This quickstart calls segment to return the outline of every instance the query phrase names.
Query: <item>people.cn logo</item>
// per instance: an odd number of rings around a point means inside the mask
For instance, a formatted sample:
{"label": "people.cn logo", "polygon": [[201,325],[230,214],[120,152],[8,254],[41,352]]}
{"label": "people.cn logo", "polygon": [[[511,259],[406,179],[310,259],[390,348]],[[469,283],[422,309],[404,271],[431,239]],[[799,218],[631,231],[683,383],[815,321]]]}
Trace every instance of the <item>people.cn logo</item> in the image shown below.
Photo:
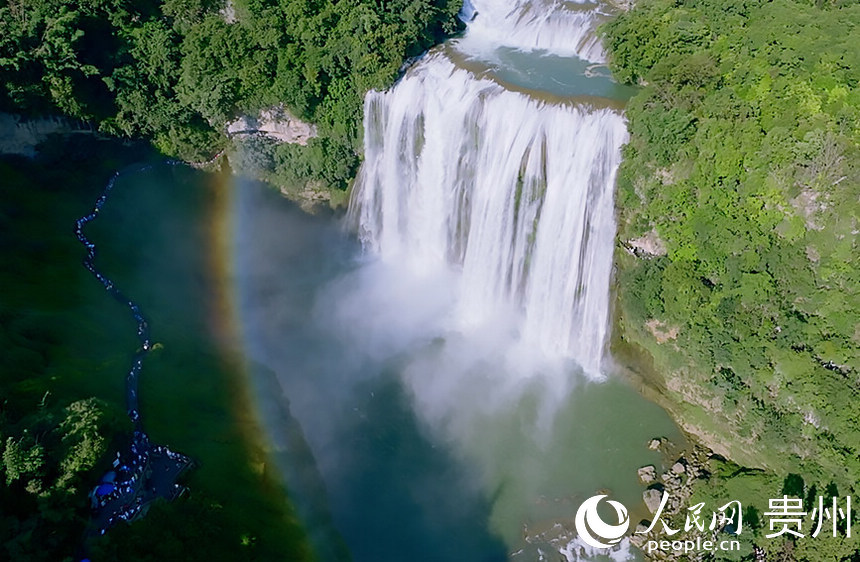
{"label": "people.cn logo", "polygon": [[617,501],[607,500],[608,504],[614,508],[618,519],[618,524],[610,525],[603,521],[597,511],[597,507],[601,500],[608,497],[604,494],[594,496],[583,502],[577,511],[575,518],[575,526],[580,538],[589,545],[596,548],[609,548],[620,542],[627,531],[630,523],[626,507]]}

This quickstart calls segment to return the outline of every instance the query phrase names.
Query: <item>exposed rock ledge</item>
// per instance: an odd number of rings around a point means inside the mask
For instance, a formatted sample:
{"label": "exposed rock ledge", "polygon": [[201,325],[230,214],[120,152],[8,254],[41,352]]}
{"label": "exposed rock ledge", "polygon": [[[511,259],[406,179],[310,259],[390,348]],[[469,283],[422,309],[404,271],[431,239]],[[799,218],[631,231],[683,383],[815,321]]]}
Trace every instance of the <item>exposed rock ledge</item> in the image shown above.
{"label": "exposed rock ledge", "polygon": [[226,131],[228,136],[253,135],[262,135],[280,142],[307,145],[309,139],[317,136],[316,126],[293,117],[282,105],[260,111],[259,117],[243,116],[229,123]]}
{"label": "exposed rock ledge", "polygon": [[671,327],[657,319],[650,319],[644,324],[648,329],[659,345],[671,340],[676,340],[679,334],[679,328],[676,326]]}
{"label": "exposed rock ledge", "polygon": [[627,241],[627,245],[635,255],[640,256],[644,255],[649,257],[653,257],[666,255],[667,251],[664,243],[660,238],[656,230],[652,230],[641,237]]}
{"label": "exposed rock ledge", "polygon": [[0,113],[0,154],[16,154],[31,157],[36,156],[36,146],[47,139],[51,134],[69,134],[73,133],[86,134],[94,134],[94,130],[88,125],[60,117],[48,117],[32,119],[27,119],[14,114]]}
{"label": "exposed rock ledge", "polygon": [[219,12],[222,17],[227,24],[235,24],[238,20],[235,7],[233,0],[227,0],[224,5]]}

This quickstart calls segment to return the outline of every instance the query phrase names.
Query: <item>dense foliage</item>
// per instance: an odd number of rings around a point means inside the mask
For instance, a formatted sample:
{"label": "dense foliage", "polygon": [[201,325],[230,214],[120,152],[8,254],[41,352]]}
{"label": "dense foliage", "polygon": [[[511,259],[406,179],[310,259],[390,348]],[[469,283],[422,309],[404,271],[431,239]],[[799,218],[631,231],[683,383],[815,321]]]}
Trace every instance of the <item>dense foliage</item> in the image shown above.
{"label": "dense foliage", "polygon": [[[714,559],[755,561],[754,545],[765,549],[767,560],[783,562],[806,561],[810,562],[829,561],[855,562],[860,556],[856,540],[856,530],[849,537],[845,528],[845,520],[837,518],[837,528],[835,534],[830,520],[826,521],[817,536],[811,536],[817,525],[817,517],[811,516],[804,520],[800,530],[805,536],[799,539],[787,533],[777,537],[767,537],[774,532],[770,527],[770,499],[786,496],[800,499],[803,510],[812,516],[821,503],[829,508],[836,498],[837,509],[844,509],[846,505],[845,495],[850,494],[849,488],[839,486],[830,479],[808,481],[798,474],[788,473],[784,478],[769,472],[739,467],[735,463],[712,459],[709,468],[711,473],[707,483],[697,486],[688,503],[692,506],[704,501],[709,511],[733,501],[741,501],[741,532],[734,537],[740,544],[740,550],[715,553]],[[686,513],[675,516],[673,529],[683,528]],[[856,511],[851,519],[856,523]]]}
{"label": "dense foliage", "polygon": [[203,161],[226,145],[225,124],[238,114],[284,103],[294,115],[318,124],[320,135],[307,148],[291,147],[278,151],[278,166],[290,179],[320,178],[330,185],[344,187],[358,165],[362,99],[366,90],[390,86],[406,58],[417,55],[457,28],[460,0],[236,0],[227,4],[211,0],[154,0],[132,3],[121,0],[94,0],[86,2],[13,0],[0,7],[0,107],[29,112],[60,111],[72,117],[99,122],[103,131],[127,136],[151,138],[164,154]]}
{"label": "dense foliage", "polygon": [[0,501],[0,512],[0,542],[4,554],[13,560],[62,560],[68,553],[68,535],[57,532],[57,523],[82,535],[88,513],[86,496],[91,483],[84,479],[106,452],[111,431],[106,428],[106,405],[93,398],[75,401],[61,408],[47,395],[43,401],[20,419],[12,419],[13,414],[0,411]]}
{"label": "dense foliage", "polygon": [[860,3],[789,0],[644,0],[605,27],[612,68],[620,79],[644,86],[627,108],[631,135],[619,177],[620,236],[630,252],[621,252],[619,281],[623,335],[652,353],[666,393],[682,424],[704,438],[710,446],[744,465],[768,468],[778,473],[801,472],[808,481],[854,487],[860,472],[860,411],[856,406],[860,389],[860,276],[857,243],[860,179]]}

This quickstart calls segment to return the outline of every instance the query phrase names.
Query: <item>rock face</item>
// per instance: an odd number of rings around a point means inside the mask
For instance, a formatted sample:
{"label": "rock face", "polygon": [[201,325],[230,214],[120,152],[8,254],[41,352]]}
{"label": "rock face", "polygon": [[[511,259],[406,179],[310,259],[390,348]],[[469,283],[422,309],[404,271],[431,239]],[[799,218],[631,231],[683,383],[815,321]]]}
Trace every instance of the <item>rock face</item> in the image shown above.
{"label": "rock face", "polygon": [[282,106],[261,110],[259,117],[243,116],[227,124],[227,136],[252,135],[262,135],[280,142],[307,145],[309,139],[317,136],[317,129],[313,124],[302,121],[294,117]]}
{"label": "rock face", "polygon": [[627,243],[635,255],[642,257],[653,257],[666,255],[667,251],[664,243],[655,230],[652,230],[641,237],[629,240]]}
{"label": "rock face", "polygon": [[222,16],[224,20],[227,24],[233,24],[238,21],[236,13],[235,6],[232,0],[227,0],[223,7],[219,12]]}
{"label": "rock face", "polygon": [[94,134],[94,131],[88,128],[84,128],[70,120],[58,117],[49,117],[34,119],[25,119],[17,115],[5,113],[0,113],[0,154],[14,154],[32,157],[36,156],[36,146],[47,139],[52,134]]}
{"label": "rock face", "polygon": [[657,319],[649,319],[645,325],[654,337],[658,343],[662,344],[672,340],[676,340],[679,333],[679,329],[677,326],[671,327]]}
{"label": "rock face", "polygon": [[[691,507],[690,500],[697,479],[706,479],[709,475],[708,464],[713,452],[697,444],[692,444],[684,450],[682,455],[676,456],[678,452],[673,452],[667,439],[656,437],[648,442],[648,449],[661,451],[664,455],[663,460],[668,469],[657,472],[652,465],[638,469],[637,473],[642,483],[651,487],[643,491],[642,495],[645,505],[650,513],[655,516],[665,492],[668,497],[660,518],[664,523],[673,517]],[[689,560],[683,552],[655,551],[649,552],[643,548],[646,542],[652,540],[672,540],[672,535],[665,532],[662,525],[655,525],[650,532],[644,533],[651,521],[644,521],[637,526],[637,533],[630,536],[631,543],[642,549],[646,560],[673,561]],[[719,530],[713,530],[702,537],[706,540],[714,540]],[[653,476],[655,482],[646,482],[645,478]]]}
{"label": "rock face", "polygon": [[330,203],[331,199],[331,191],[313,183],[310,183],[299,191],[290,191],[281,187],[281,193],[286,197],[298,203],[301,209],[307,213],[312,214],[320,214],[331,211]]}

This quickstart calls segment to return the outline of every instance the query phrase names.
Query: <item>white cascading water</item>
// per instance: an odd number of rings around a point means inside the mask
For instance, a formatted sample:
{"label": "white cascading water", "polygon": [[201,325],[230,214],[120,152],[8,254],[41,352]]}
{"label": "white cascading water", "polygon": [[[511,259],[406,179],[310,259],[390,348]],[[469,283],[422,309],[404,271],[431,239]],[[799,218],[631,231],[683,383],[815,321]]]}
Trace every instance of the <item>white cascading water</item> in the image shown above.
{"label": "white cascading water", "polygon": [[506,1],[482,0],[465,0],[464,12],[475,19],[470,22],[467,36],[461,45],[465,50],[482,51],[493,47],[502,46],[526,50],[543,50],[566,56],[574,55],[590,62],[604,62],[605,54],[595,28],[604,19],[598,4],[556,0],[534,1],[513,0]]}
{"label": "white cascading water", "polygon": [[[520,340],[549,357],[574,358],[590,376],[599,377],[608,323],[609,289],[615,233],[613,198],[615,173],[627,132],[621,113],[570,102],[550,103],[523,93],[506,90],[501,84],[459,67],[444,49],[425,56],[388,92],[370,92],[365,99],[365,160],[350,203],[349,217],[366,247],[386,260],[405,261],[420,269],[461,268],[456,326],[481,325],[500,307],[514,306],[520,315]],[[467,57],[490,45],[576,54],[587,60],[599,60],[603,56],[592,29],[597,17],[592,9],[571,10],[563,3],[540,4],[504,0],[474,0],[469,7],[478,13],[455,48]]]}

